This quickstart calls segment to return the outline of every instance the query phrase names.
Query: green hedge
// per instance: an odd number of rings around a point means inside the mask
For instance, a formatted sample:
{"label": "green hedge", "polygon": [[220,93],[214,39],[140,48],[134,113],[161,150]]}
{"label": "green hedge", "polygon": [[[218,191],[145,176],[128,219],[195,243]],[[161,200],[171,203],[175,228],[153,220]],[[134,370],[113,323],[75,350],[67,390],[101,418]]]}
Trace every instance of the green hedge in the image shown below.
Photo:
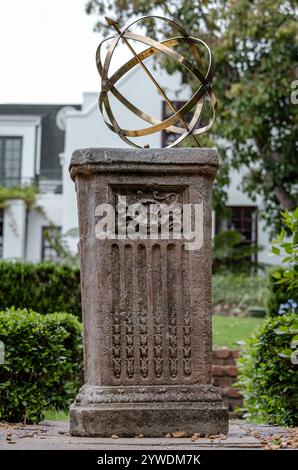
{"label": "green hedge", "polygon": [[79,269],[68,265],[58,265],[51,263],[43,263],[35,264],[31,263],[0,261],[0,310],[14,306],[16,308],[26,308],[46,314],[59,311],[63,311],[74,314],[81,318],[80,274]]}
{"label": "green hedge", "polygon": [[270,316],[277,316],[279,313],[279,309],[282,304],[286,304],[290,299],[298,303],[298,292],[288,292],[286,286],[282,284],[277,284],[277,278],[273,276],[273,273],[280,273],[282,277],[286,270],[281,267],[275,267],[268,270],[267,281],[267,285],[268,291],[266,304],[267,310]]}
{"label": "green hedge", "polygon": [[5,361],[0,366],[0,419],[15,422],[21,421],[38,422],[43,418],[43,412],[47,407],[64,408],[69,405],[74,398],[82,382],[82,330],[80,322],[75,316],[64,313],[57,313],[45,315],[26,310],[17,310],[13,308],[0,313],[0,339],[5,345]]}
{"label": "green hedge", "polygon": [[298,339],[298,315],[293,312],[268,319],[257,332],[248,341],[238,361],[239,371],[239,385],[244,396],[244,406],[246,410],[246,417],[261,421],[283,426],[298,426],[298,365],[292,363],[291,356],[295,349],[291,348],[291,342]]}

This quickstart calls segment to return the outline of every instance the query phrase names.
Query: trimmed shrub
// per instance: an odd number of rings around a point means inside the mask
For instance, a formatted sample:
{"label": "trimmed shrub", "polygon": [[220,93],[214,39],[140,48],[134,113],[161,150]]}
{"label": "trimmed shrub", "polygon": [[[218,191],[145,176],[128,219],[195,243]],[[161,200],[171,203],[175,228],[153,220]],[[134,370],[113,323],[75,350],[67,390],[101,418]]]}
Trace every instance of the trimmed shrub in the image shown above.
{"label": "trimmed shrub", "polygon": [[277,317],[269,318],[261,327],[248,341],[239,359],[239,385],[244,396],[244,406],[246,410],[245,416],[260,421],[264,421],[272,424],[284,426],[298,426],[298,365],[292,362],[293,356],[297,358],[297,354],[291,346],[295,348],[294,342],[298,339],[298,313],[287,313]]}
{"label": "trimmed shrub", "polygon": [[83,349],[82,326],[79,320],[73,315],[66,313],[55,313],[50,315],[52,322],[57,322],[60,326],[66,330],[68,334],[63,343],[64,349],[64,354],[65,361],[63,365],[63,372],[59,380],[47,393],[47,406],[58,409],[63,409],[71,403],[83,383]]}
{"label": "trimmed shrub", "polygon": [[[266,304],[267,311],[270,316],[278,316],[279,312],[280,305],[287,303],[289,299],[293,298],[293,293],[289,293],[286,288],[282,285],[278,284],[276,276],[278,272],[282,278],[283,274],[284,276],[285,269],[281,267],[275,267],[268,270],[267,278],[267,282],[266,282],[268,290]],[[295,296],[294,294],[294,300],[298,301],[298,294]]]}
{"label": "trimmed shrub", "polygon": [[282,225],[280,233],[272,243],[272,253],[278,255],[283,255],[284,268],[275,267],[269,273],[268,281],[269,295],[267,302],[268,310],[271,316],[274,316],[284,312],[287,308],[289,309],[298,303],[298,208],[292,212],[286,211],[281,213]]}
{"label": "trimmed shrub", "polygon": [[44,315],[26,310],[18,310],[12,309],[0,312],[0,340],[5,344],[5,363],[0,365],[0,419],[15,422],[19,421],[38,422],[43,418],[43,412],[46,407],[62,408],[68,406],[75,396],[82,381],[82,343],[81,324],[75,316],[64,313],[59,313]]}
{"label": "trimmed shrub", "polygon": [[40,264],[6,261],[0,261],[0,310],[14,306],[16,308],[27,308],[45,314],[59,311],[63,311],[74,314],[81,318],[80,275],[79,269],[68,265],[62,265],[51,263],[38,263]]}

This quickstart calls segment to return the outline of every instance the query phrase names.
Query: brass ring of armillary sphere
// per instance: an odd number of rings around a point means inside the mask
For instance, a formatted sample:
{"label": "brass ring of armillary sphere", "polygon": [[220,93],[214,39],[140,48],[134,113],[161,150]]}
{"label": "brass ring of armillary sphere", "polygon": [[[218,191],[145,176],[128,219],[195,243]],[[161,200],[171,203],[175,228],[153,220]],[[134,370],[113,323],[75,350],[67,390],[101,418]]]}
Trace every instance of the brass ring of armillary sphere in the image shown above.
{"label": "brass ring of armillary sphere", "polygon": [[[101,78],[101,91],[99,97],[99,108],[106,125],[126,143],[137,148],[142,148],[127,137],[137,137],[149,135],[161,131],[166,131],[179,135],[167,148],[174,147],[180,143],[188,136],[196,136],[209,130],[215,119],[217,103],[216,98],[212,90],[211,85],[215,70],[215,63],[213,55],[208,45],[200,39],[189,36],[183,27],[172,20],[155,15],[153,16],[145,16],[128,23],[121,29],[117,28],[117,23],[111,21],[117,32],[115,36],[104,39],[97,48],[96,59],[97,68]],[[198,80],[199,86],[190,99],[177,111],[174,106],[167,98],[167,100],[173,111],[172,115],[162,121],[151,116],[141,110],[124,97],[122,93],[115,86],[122,77],[136,65],[141,65],[166,99],[164,92],[144,65],[143,61],[159,52],[162,52],[177,62]],[[177,29],[181,35],[159,42],[145,36],[129,32],[128,30],[132,25],[149,18],[159,19],[168,23]],[[152,126],[144,128],[128,130],[120,127],[114,115],[110,104],[109,93],[111,93],[134,114]],[[134,57],[124,64],[109,79],[108,74],[111,61],[116,47],[122,38],[133,53]],[[208,123],[200,127],[199,124],[205,100],[208,95],[213,113]],[[195,60],[194,64],[177,52],[171,49],[176,46],[184,43],[188,44]],[[201,61],[197,45],[205,47],[208,54],[208,67],[205,75],[200,71]],[[128,40],[138,41],[150,47],[139,53],[135,52]],[[111,41],[103,63],[101,57],[102,45],[107,41]],[[187,113],[195,107],[193,116],[188,124],[184,120]],[[176,125],[180,120],[182,127]]]}

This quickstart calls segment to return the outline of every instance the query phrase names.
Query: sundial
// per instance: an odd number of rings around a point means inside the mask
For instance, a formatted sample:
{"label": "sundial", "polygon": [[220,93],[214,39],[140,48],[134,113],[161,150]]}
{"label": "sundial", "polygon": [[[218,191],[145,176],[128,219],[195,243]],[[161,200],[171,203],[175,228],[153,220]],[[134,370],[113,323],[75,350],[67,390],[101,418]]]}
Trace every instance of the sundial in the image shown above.
{"label": "sundial", "polygon": [[[84,324],[84,384],[70,408],[70,435],[109,438],[114,435],[126,438],[140,435],[157,439],[181,429],[187,438],[196,433],[203,435],[219,435],[228,433],[228,410],[223,401],[222,393],[209,381],[212,375],[211,284],[212,186],[218,167],[218,154],[216,148],[198,148],[200,135],[210,128],[215,119],[216,99],[211,87],[214,71],[214,59],[209,47],[203,40],[190,36],[184,28],[172,20],[156,16],[147,16],[130,22],[122,27],[116,21],[106,18],[113,34],[99,45],[97,52],[97,65],[101,80],[99,107],[106,125],[126,143],[138,149],[95,147],[74,151],[70,165],[70,172],[75,184],[78,203],[82,292],[82,316]],[[190,98],[184,103],[175,101],[169,93],[168,82],[162,83],[163,76],[151,66],[158,54],[170,61],[170,66],[178,64],[180,70],[192,76]],[[176,139],[167,148],[178,146],[188,136],[195,148],[149,149],[150,136],[161,131]],[[130,54],[114,73],[115,52],[121,43],[120,55]],[[154,35],[155,20],[164,22],[158,31],[171,31],[166,38]],[[150,21],[150,37],[140,34],[145,21]],[[161,100],[169,115],[164,119],[159,116]],[[124,106],[128,109],[119,115],[115,110]],[[148,99],[139,104],[146,93]]]}
{"label": "sundial", "polygon": [[[122,140],[128,144],[138,148],[143,148],[133,141],[132,138],[148,136],[157,132],[165,131],[175,134],[176,138],[167,148],[178,146],[186,137],[191,136],[195,145],[199,146],[198,136],[209,130],[215,120],[216,108],[216,98],[212,90],[211,85],[215,70],[215,63],[213,55],[208,45],[203,40],[190,36],[184,27],[173,20],[155,15],[150,15],[131,21],[121,28],[116,20],[106,18],[107,23],[115,31],[114,35],[103,40],[98,47],[96,57],[97,68],[101,78],[101,89],[99,97],[99,108],[104,121],[111,131],[117,133]],[[163,120],[148,114],[130,101],[117,89],[117,84],[122,77],[136,66],[141,67],[158,91],[171,110],[172,114]],[[196,86],[192,96],[177,109],[146,64],[146,59],[152,57],[158,53],[162,53],[172,60],[177,62],[185,71],[193,76]],[[133,26],[150,19],[161,20],[171,26],[177,32],[177,36],[159,41],[132,31]],[[125,106],[128,110],[148,125],[137,129],[126,129],[120,126],[113,111],[110,100],[111,94]],[[132,57],[114,73],[110,77],[109,72],[111,63],[115,50],[122,41],[131,53]],[[185,57],[174,48],[183,44],[188,46],[192,55],[192,61]],[[210,112],[209,120],[202,120],[202,113],[207,100],[210,104],[209,108]],[[208,62],[204,72],[202,66],[202,55],[199,51],[203,48],[207,51]],[[136,51],[133,45],[136,41],[145,45],[145,49],[140,52]],[[109,43],[105,58],[102,57],[102,47],[107,42]]]}

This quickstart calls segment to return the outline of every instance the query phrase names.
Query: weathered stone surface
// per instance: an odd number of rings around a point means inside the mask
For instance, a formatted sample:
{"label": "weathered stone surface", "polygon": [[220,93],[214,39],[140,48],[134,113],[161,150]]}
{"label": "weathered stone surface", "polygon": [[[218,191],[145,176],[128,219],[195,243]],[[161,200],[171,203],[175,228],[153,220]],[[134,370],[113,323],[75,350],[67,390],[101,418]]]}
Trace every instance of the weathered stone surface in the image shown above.
{"label": "weathered stone surface", "polygon": [[[78,199],[85,361],[85,384],[71,408],[70,428],[72,435],[91,436],[107,436],[114,433],[123,436],[132,436],[141,433],[148,436],[161,436],[176,430],[182,430],[189,434],[194,432],[211,433],[226,433],[228,416],[220,395],[211,384],[211,369],[212,357],[210,305],[211,301],[211,205],[212,183],[219,163],[215,149],[165,149],[161,150],[87,149],[75,152],[70,167],[71,176],[75,181]],[[146,207],[161,202],[169,206],[174,202],[182,206],[188,203],[203,205],[203,238],[201,248],[192,251],[186,250],[183,239],[106,239],[100,240],[95,237],[95,207],[101,203],[117,205],[118,198],[125,196],[128,204],[140,203]]]}
{"label": "weathered stone surface", "polygon": [[165,450],[169,452],[177,450],[187,450],[196,451],[200,449],[240,450],[261,449],[266,446],[266,442],[275,441],[277,435],[282,442],[288,442],[287,448],[293,448],[291,441],[289,429],[272,426],[259,425],[248,423],[243,420],[239,420],[230,423],[228,436],[219,435],[216,439],[214,436],[193,438],[187,437],[180,438],[176,437],[142,438],[135,436],[131,438],[123,438],[114,439],[110,436],[106,438],[92,437],[82,437],[68,436],[69,423],[61,421],[45,421],[38,425],[10,425],[0,426],[0,450],[95,450],[99,451],[132,450]]}
{"label": "weathered stone surface", "polygon": [[206,434],[226,434],[228,430],[228,424],[223,422],[223,408],[222,403],[186,403],[165,403],[161,404],[153,403],[147,403],[141,404],[137,403],[87,407],[71,408],[70,430],[72,435],[83,436],[90,436],[109,437],[115,434],[124,437],[133,437],[137,435],[142,434],[147,437],[163,437],[168,433],[179,431],[183,431],[187,437],[196,432]]}
{"label": "weathered stone surface", "polygon": [[137,165],[137,170],[146,168],[151,174],[155,167],[168,166],[174,171],[184,172],[186,167],[189,171],[192,167],[194,172],[198,174],[198,165],[202,167],[204,172],[215,174],[218,167],[218,158],[216,149],[212,148],[188,149],[190,148],[172,149],[127,149],[105,148],[89,148],[74,151],[70,166],[70,170],[72,178],[77,173],[88,173],[88,170],[93,173],[92,167],[96,166],[98,171],[102,172],[107,170],[112,171],[122,171],[132,165]]}

